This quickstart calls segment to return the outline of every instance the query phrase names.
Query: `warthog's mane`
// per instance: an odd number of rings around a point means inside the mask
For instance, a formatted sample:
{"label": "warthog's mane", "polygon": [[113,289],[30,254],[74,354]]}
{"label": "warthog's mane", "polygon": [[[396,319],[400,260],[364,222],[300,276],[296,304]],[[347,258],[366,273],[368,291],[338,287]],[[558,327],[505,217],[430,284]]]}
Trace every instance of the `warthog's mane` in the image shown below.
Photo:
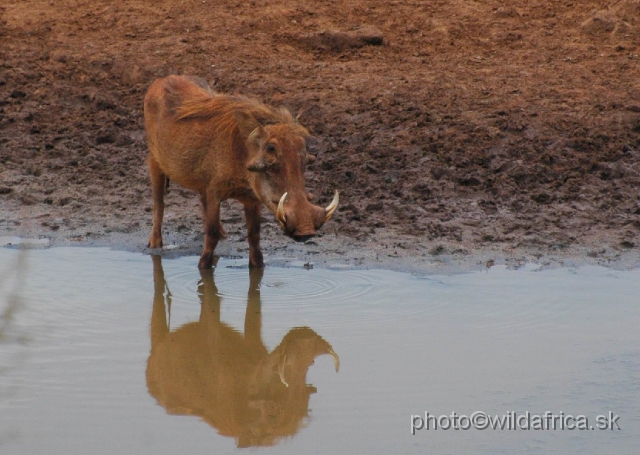
{"label": "warthog's mane", "polygon": [[245,96],[220,94],[214,91],[204,80],[196,78],[190,78],[191,82],[196,86],[196,90],[191,90],[188,97],[181,96],[181,92],[170,86],[166,94],[172,99],[171,103],[174,107],[175,119],[179,121],[193,119],[206,120],[215,118],[221,123],[227,123],[230,127],[236,123],[235,118],[235,112],[243,112],[251,114],[262,126],[278,124],[286,124],[292,126],[296,132],[304,136],[308,136],[308,131],[298,123],[289,110],[285,107],[272,108],[254,99]]}

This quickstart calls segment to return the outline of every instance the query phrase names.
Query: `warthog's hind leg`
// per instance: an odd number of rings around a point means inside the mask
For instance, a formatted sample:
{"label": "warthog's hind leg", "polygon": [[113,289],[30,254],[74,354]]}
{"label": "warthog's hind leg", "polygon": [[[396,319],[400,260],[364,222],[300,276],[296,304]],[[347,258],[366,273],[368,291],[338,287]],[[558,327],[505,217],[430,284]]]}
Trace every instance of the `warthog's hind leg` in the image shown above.
{"label": "warthog's hind leg", "polygon": [[203,204],[204,216],[205,237],[204,248],[198,267],[202,269],[212,268],[214,261],[214,256],[213,254],[219,240],[223,236],[223,232],[220,220],[220,206],[221,200],[214,192],[208,191],[206,196],[201,196],[201,200]]}
{"label": "warthog's hind leg", "polygon": [[167,184],[167,179],[165,175],[154,160],[150,156],[149,161],[149,168],[153,199],[153,225],[148,244],[148,248],[161,248],[163,244],[161,230],[164,211],[164,196]]}
{"label": "warthog's hind leg", "polygon": [[260,218],[261,206],[260,202],[248,202],[244,204],[244,209],[248,234],[247,238],[249,245],[249,266],[253,268],[264,268],[263,256],[260,247]]}

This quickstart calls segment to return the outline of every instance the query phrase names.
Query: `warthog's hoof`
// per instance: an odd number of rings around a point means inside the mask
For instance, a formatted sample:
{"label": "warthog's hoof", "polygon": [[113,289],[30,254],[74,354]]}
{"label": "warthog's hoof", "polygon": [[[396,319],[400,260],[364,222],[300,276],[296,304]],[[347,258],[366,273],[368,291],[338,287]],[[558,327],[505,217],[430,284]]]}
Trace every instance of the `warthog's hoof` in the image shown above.
{"label": "warthog's hoof", "polygon": [[156,237],[152,235],[151,237],[150,235],[149,241],[147,246],[150,248],[162,248],[163,244],[162,239],[161,237]]}
{"label": "warthog's hoof", "polygon": [[201,269],[209,269],[213,267],[214,261],[214,256],[212,252],[210,253],[203,253],[199,261],[198,267]]}

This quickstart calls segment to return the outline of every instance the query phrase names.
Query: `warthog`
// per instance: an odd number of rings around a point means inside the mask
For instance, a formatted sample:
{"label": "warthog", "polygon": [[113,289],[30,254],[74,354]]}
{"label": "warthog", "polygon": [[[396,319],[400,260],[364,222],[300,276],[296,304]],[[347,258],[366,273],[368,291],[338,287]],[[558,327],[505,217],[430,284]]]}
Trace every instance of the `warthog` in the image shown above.
{"label": "warthog", "polygon": [[285,108],[273,109],[251,99],[214,93],[203,81],[182,76],[171,76],[154,81],[144,99],[145,124],[150,154],[148,159],[153,195],[153,225],[148,245],[151,249],[162,247],[161,227],[164,209],[164,196],[169,179],[199,193],[204,215],[205,240],[203,252],[199,262],[199,268],[212,268],[213,252],[220,238],[226,235],[220,221],[220,203],[230,197],[243,203],[248,233],[250,267],[264,267],[259,238],[261,205],[263,204],[274,213],[285,233],[295,239],[302,241],[316,235],[316,231],[329,219],[338,206],[339,196],[336,190],[332,203],[325,209],[310,203],[304,185],[304,167],[311,158],[306,149],[307,130],[299,124]]}
{"label": "warthog", "polygon": [[273,351],[269,352],[261,338],[261,306],[259,289],[263,269],[250,270],[250,282],[243,335],[220,320],[221,300],[213,278],[214,270],[202,270],[199,291],[201,306],[199,319],[171,331],[167,318],[167,306],[170,312],[171,299],[165,279],[160,256],[152,256],[154,275],[154,296],[151,320],[151,351],[148,359],[146,378],[149,392],[169,414],[198,416],[223,435],[236,438],[238,447],[275,445],[281,438],[294,436],[306,424],[310,395],[317,390],[306,382],[307,370],[318,355],[328,354],[333,356],[336,372],[339,368],[339,359],[330,344],[308,327],[291,329]]}

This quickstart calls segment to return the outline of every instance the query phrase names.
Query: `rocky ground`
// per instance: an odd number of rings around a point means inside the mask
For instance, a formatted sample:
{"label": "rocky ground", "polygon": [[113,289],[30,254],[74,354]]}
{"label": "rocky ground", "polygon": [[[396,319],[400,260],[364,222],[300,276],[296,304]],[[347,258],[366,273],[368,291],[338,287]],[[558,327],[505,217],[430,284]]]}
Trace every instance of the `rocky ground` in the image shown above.
{"label": "rocky ground", "polygon": [[[288,256],[319,263],[328,261],[407,268],[458,261],[479,265],[495,260],[516,264],[529,261],[639,264],[640,240],[640,1],[508,1],[437,0],[426,2],[356,0],[347,2],[170,0],[160,1],[4,0],[0,7],[0,234],[50,238],[52,244],[102,245],[144,251],[151,222],[151,199],[145,163],[146,149],[142,118],[142,98],[153,79],[174,73],[203,76],[219,91],[249,95],[270,104],[288,106],[314,134],[311,151],[318,159],[307,171],[308,188],[322,205],[330,201],[334,187],[341,191],[341,208],[311,245],[297,245],[282,235],[272,216],[266,214],[263,241],[268,263]],[[176,254],[198,252],[202,239],[199,209],[195,195],[174,185],[169,195],[164,235]],[[223,221],[230,237],[218,247],[221,254],[247,255],[244,226],[238,204],[226,203]]]}

